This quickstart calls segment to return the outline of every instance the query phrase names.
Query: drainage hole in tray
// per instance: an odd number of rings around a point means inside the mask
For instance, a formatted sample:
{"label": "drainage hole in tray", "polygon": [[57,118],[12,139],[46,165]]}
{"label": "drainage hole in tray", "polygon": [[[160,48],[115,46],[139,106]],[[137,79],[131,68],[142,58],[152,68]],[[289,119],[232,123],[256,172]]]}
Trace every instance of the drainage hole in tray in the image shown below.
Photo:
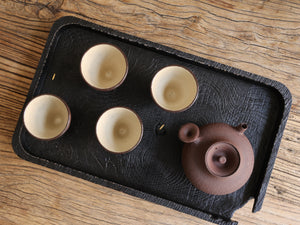
{"label": "drainage hole in tray", "polygon": [[158,123],[155,128],[156,135],[162,135],[160,136],[165,135],[166,135],[166,131],[167,133],[166,128],[166,124],[164,123]]}

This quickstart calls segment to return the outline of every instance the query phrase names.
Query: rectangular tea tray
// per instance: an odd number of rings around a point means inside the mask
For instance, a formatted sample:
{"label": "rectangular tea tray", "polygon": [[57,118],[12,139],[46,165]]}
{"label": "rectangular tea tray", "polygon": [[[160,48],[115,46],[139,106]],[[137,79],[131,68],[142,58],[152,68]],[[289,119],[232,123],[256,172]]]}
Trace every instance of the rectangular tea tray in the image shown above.
{"label": "rectangular tea tray", "polygon": [[[182,52],[73,17],[64,17],[55,22],[52,28],[26,100],[25,105],[34,97],[45,93],[54,94],[64,99],[70,108],[72,117],[70,127],[62,137],[49,141],[38,140],[30,135],[24,127],[22,110],[13,138],[13,150],[23,159],[109,187],[201,218],[218,224],[238,224],[230,219],[234,211],[242,206],[251,198],[255,199],[253,212],[260,210],[291,105],[291,95],[287,88],[280,83],[263,77]],[[245,133],[253,146],[255,157],[255,164],[251,178],[241,189],[231,194],[220,196],[209,195],[195,188],[185,176],[181,163],[182,144],[177,135],[180,126],[188,122],[194,122],[200,126],[211,123],[222,122],[235,126],[243,122],[249,125]],[[80,73],[80,62],[83,55],[90,47],[102,43],[110,43],[119,47],[128,58],[129,68],[127,77],[123,84],[115,90],[107,92],[97,91],[85,83]],[[199,95],[194,105],[188,110],[178,113],[166,112],[154,103],[150,91],[151,80],[157,71],[168,65],[182,65],[194,73],[199,84]],[[95,127],[99,117],[105,110],[116,106],[124,106],[133,109],[141,118],[144,128],[143,138],[137,148],[127,154],[113,154],[103,149],[96,138]],[[159,131],[163,124],[163,132]]]}

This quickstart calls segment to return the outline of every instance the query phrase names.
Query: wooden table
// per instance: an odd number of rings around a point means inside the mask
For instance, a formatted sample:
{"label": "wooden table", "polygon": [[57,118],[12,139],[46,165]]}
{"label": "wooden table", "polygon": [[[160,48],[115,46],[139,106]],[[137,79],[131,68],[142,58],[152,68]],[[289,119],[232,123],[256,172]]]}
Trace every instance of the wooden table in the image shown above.
{"label": "wooden table", "polygon": [[246,0],[219,1],[213,0],[200,1],[124,0],[84,0],[80,1],[70,0],[0,0],[0,156],[0,224],[171,224],[201,224],[208,223],[192,216],[158,205],[40,166],[28,162],[17,157],[12,148],[11,143],[12,136],[51,26],[55,20],[63,16],[72,15],[133,35],[172,47],[190,53],[251,72],[282,82],[289,88],[293,96],[293,103],[262,210],[256,214],[251,213],[252,200],[234,214],[233,220],[238,220],[242,224],[300,224],[300,99],[300,1],[294,0],[283,1],[277,0],[264,1],[258,0]]}

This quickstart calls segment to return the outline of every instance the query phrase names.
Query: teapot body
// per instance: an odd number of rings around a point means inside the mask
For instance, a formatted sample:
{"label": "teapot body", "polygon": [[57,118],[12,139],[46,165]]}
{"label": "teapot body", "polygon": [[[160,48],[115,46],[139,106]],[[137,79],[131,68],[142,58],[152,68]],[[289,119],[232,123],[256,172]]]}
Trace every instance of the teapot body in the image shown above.
{"label": "teapot body", "polygon": [[236,128],[224,123],[216,123],[203,126],[199,128],[196,124],[189,123],[182,126],[179,131],[179,138],[185,143],[183,147],[182,156],[182,166],[187,177],[194,186],[204,192],[216,195],[223,195],[231,193],[239,189],[247,182],[251,175],[254,163],[254,155],[252,147],[248,139],[244,134],[244,132],[247,128],[247,124],[240,124]]}

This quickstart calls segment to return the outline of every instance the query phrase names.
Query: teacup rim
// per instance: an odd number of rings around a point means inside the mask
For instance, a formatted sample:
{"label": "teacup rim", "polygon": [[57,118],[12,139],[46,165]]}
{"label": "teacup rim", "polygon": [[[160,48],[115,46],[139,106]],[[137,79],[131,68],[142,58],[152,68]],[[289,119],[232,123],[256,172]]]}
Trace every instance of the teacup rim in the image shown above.
{"label": "teacup rim", "polygon": [[[198,97],[199,93],[199,84],[194,73],[188,68],[184,66],[177,64],[173,64],[163,67],[156,72],[153,77],[151,82],[150,89],[152,98],[158,107],[168,112],[176,113],[180,113],[185,111],[191,107],[196,101]],[[196,94],[193,100],[189,105],[182,109],[178,110],[173,110],[167,109],[163,107],[155,100],[154,95],[152,89],[154,79],[157,74],[164,69],[169,67],[180,67],[188,71],[193,77],[195,81],[197,90]]]}
{"label": "teacup rim", "polygon": [[[121,106],[115,106],[110,108],[109,108],[104,111],[103,112],[98,118],[96,123],[95,130],[96,137],[98,141],[98,142],[104,150],[108,152],[116,155],[120,155],[128,153],[134,150],[140,143],[142,139],[144,132],[144,126],[141,118],[136,111],[130,108],[131,107]],[[97,134],[97,125],[99,120],[104,113],[112,109],[116,109],[114,108],[123,108],[129,110],[134,113],[137,117],[141,126],[141,131],[139,139],[135,145],[133,147],[126,151],[120,152],[115,152],[108,149],[104,146],[103,145],[100,141]]]}
{"label": "teacup rim", "polygon": [[[64,100],[60,97],[58,95],[45,93],[44,94],[38,95],[34,97],[28,102],[24,108],[23,115],[22,120],[23,118],[23,124],[28,133],[34,137],[39,140],[46,141],[51,141],[56,139],[60,137],[65,134],[68,129],[69,129],[71,122],[71,111],[68,105],[65,100]],[[50,96],[55,97],[61,101],[65,106],[68,112],[68,119],[67,123],[65,127],[59,134],[54,137],[50,138],[42,138],[38,137],[31,132],[30,132],[25,123],[25,112],[27,107],[32,101],[41,96]]]}
{"label": "teacup rim", "polygon": [[[99,43],[88,48],[83,54],[80,61],[80,72],[81,76],[85,82],[87,84],[94,89],[98,91],[107,92],[107,91],[111,91],[119,87],[125,80],[128,74],[129,69],[129,65],[128,60],[126,55],[120,47],[116,45],[110,43],[106,43],[102,42],[104,43]],[[88,51],[94,47],[98,46],[100,45],[109,45],[113,47],[114,47],[120,51],[123,56],[125,60],[126,65],[126,69],[124,74],[121,80],[115,85],[111,87],[107,88],[99,88],[92,85],[86,80],[83,74],[82,69],[82,61],[83,57]]]}

